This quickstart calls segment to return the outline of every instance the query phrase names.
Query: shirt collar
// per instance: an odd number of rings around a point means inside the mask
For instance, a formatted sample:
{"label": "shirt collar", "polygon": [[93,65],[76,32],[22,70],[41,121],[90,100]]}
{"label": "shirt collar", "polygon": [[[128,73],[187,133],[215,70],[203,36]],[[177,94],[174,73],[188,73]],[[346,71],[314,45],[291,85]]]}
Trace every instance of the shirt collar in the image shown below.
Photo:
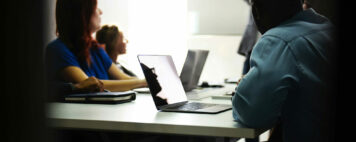
{"label": "shirt collar", "polygon": [[284,24],[296,21],[304,21],[312,23],[324,23],[330,21],[327,18],[322,15],[318,14],[314,9],[310,8],[306,10],[300,12],[290,19],[282,23],[283,24]]}

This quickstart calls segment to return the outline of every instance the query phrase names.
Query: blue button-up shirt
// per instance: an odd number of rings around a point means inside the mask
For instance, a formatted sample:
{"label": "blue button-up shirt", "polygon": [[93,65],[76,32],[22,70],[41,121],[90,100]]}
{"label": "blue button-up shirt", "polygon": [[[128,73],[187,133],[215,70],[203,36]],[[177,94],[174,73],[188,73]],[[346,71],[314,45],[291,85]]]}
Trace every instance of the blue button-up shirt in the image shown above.
{"label": "blue button-up shirt", "polygon": [[236,93],[232,99],[233,109],[233,116],[235,120],[249,127],[258,128],[272,128],[278,121],[282,123],[284,141],[320,141],[324,137],[320,130],[326,127],[322,117],[327,114],[325,96],[327,72],[330,64],[328,51],[333,48],[333,40],[332,35],[334,28],[332,24],[324,17],[316,13],[312,8],[301,12],[278,26],[267,31],[256,44],[252,52],[250,60],[251,69],[244,77],[236,88]]}

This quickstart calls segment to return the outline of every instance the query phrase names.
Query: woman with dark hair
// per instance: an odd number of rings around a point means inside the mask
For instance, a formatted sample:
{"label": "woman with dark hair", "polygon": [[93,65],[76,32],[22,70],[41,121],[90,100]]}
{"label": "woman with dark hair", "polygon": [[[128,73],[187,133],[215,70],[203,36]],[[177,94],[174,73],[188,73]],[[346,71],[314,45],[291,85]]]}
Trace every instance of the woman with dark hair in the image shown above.
{"label": "woman with dark hair", "polygon": [[100,24],[102,11],[97,8],[97,0],[57,0],[56,7],[56,25],[58,38],[50,43],[47,48],[46,55],[48,81],[70,82],[75,83],[81,82],[90,77],[97,77],[103,84],[103,88],[112,91],[125,91],[136,88],[147,86],[146,81],[134,78],[135,79],[127,79],[115,65],[102,47],[91,35],[100,29]]}
{"label": "woman with dark hair", "polygon": [[126,45],[128,42],[128,41],[124,36],[123,32],[119,30],[119,28],[118,27],[113,25],[113,26],[104,25],[96,34],[96,40],[101,44],[105,44],[105,49],[107,53],[112,60],[116,65],[117,67],[123,71],[123,75],[127,76],[127,78],[137,77],[136,76],[134,73],[127,69],[123,66],[117,61],[117,57],[120,55],[126,54]]}

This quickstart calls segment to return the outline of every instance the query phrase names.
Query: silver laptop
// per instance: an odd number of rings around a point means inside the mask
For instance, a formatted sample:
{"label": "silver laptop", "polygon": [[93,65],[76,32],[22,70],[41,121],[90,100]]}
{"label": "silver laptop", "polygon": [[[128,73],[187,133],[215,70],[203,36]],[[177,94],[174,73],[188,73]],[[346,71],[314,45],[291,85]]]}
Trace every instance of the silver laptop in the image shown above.
{"label": "silver laptop", "polygon": [[183,85],[185,91],[187,92],[197,88],[201,74],[207,58],[209,51],[207,50],[188,50],[187,56],[181,73],[180,76],[181,81]]}
{"label": "silver laptop", "polygon": [[139,55],[138,58],[139,61],[147,82],[148,86],[157,109],[163,111],[185,112],[204,113],[217,113],[225,111],[231,109],[231,105],[199,103],[195,102],[189,102],[186,95],[179,77],[172,59],[170,55]]}
{"label": "silver laptop", "polygon": [[[210,90],[210,88],[201,88],[197,89],[200,77],[205,63],[209,52],[208,50],[193,50],[189,49],[186,57],[185,62],[180,75],[180,79],[183,85],[183,87],[188,97],[188,99],[200,99],[211,96],[204,93],[202,92],[206,92]],[[138,89],[133,89],[133,91],[140,93],[150,93],[150,90],[147,88],[136,88]]]}
{"label": "silver laptop", "polygon": [[212,96],[212,94],[207,92],[213,89],[211,88],[204,88],[198,87],[199,80],[209,52],[208,50],[188,50],[188,52],[180,77],[182,83],[187,96],[188,96],[188,100],[197,100],[208,97]]}

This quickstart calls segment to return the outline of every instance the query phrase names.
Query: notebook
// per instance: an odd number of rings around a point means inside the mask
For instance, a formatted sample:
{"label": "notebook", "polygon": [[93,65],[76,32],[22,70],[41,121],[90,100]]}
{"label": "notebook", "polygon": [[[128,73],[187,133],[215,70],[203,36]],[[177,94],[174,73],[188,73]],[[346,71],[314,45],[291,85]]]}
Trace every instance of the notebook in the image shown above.
{"label": "notebook", "polygon": [[170,55],[138,55],[138,59],[144,74],[155,105],[158,110],[165,111],[181,112],[204,113],[217,113],[225,111],[231,109],[231,105],[219,104],[212,104],[193,102],[189,102],[186,95],[172,59]]}
{"label": "notebook", "polygon": [[105,103],[114,104],[127,102],[132,101],[136,99],[136,93],[133,91],[127,91],[123,92],[100,92],[90,93],[76,94],[72,94],[65,96],[65,100],[66,102],[85,103]]}

